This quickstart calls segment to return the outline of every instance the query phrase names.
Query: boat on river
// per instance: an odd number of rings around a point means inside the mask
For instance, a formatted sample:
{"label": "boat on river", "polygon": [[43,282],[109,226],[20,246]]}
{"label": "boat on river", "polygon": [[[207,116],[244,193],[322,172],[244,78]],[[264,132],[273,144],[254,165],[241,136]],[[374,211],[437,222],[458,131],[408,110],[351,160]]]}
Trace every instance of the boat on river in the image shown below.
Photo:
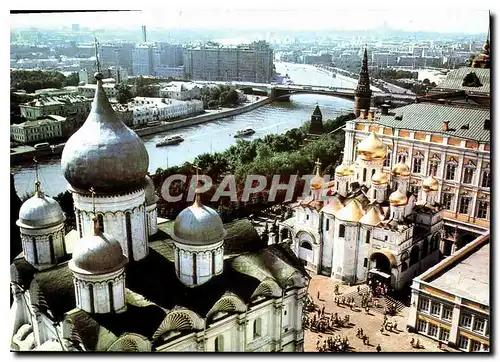
{"label": "boat on river", "polygon": [[170,145],[176,145],[184,141],[184,139],[183,137],[179,135],[174,135],[176,136],[166,137],[161,141],[156,144],[156,147],[158,147]]}
{"label": "boat on river", "polygon": [[244,129],[238,130],[234,136],[236,138],[238,138],[248,136],[253,134],[256,132],[251,128],[248,128]]}

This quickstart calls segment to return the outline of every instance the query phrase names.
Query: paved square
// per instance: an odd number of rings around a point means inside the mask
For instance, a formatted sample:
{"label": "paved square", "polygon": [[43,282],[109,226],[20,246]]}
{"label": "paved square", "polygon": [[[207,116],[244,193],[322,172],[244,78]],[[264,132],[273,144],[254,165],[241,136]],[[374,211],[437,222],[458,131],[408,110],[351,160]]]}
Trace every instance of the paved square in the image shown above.
{"label": "paved square", "polygon": [[[397,301],[398,312],[396,316],[388,316],[388,321],[397,322],[397,331],[388,331],[384,330],[382,335],[380,331],[384,318],[383,308],[370,308],[370,315],[360,308],[360,298],[357,292],[357,286],[346,286],[325,276],[313,275],[310,283],[308,292],[316,305],[321,306],[325,305],[325,313],[328,317],[337,312],[340,319],[349,314],[351,327],[338,328],[334,331],[329,333],[319,333],[313,332],[309,329],[305,329],[304,340],[304,352],[317,352],[316,345],[318,338],[322,341],[330,337],[338,335],[342,337],[348,337],[352,352],[376,352],[376,346],[380,344],[382,352],[434,352],[457,351],[447,347],[442,350],[438,349],[438,342],[422,335],[407,332],[406,326],[409,308]],[[335,296],[334,287],[338,283],[340,296],[356,297],[357,311],[353,311],[347,306],[337,306],[334,301]],[[369,337],[369,345],[364,345],[362,340],[356,336],[357,328],[362,328],[365,335]],[[418,339],[423,348],[416,349],[410,345],[411,338]],[[361,289],[367,290],[367,285],[360,285]],[[310,318],[317,312],[310,312]],[[320,300],[316,297],[320,291]]]}

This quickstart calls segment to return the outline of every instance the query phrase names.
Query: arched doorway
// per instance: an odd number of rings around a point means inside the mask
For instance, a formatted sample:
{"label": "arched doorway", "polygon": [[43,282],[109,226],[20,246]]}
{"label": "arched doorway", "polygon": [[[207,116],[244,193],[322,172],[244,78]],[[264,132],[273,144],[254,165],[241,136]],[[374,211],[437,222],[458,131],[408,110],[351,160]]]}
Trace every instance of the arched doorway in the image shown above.
{"label": "arched doorway", "polygon": [[309,265],[311,266],[315,264],[314,257],[314,252],[313,248],[314,242],[314,238],[309,232],[303,231],[298,233],[296,238],[298,245],[298,257],[302,260],[305,265]]}
{"label": "arched doorway", "polygon": [[423,259],[427,256],[429,247],[427,238],[425,238],[422,244],[422,251],[421,258]]}
{"label": "arched doorway", "polygon": [[384,254],[377,252],[370,257],[371,265],[372,269],[376,269],[382,272],[390,275],[391,273],[391,263],[388,257]]}
{"label": "arched doorway", "polygon": [[409,261],[410,266],[415,264],[419,261],[420,255],[420,249],[418,245],[416,245],[411,249],[410,256],[410,263]]}

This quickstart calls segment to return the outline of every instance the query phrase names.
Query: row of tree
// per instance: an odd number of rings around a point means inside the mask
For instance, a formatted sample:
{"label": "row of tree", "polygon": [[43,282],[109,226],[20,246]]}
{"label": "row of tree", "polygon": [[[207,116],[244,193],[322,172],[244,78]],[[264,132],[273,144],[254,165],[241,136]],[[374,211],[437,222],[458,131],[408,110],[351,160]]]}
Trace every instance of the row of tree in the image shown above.
{"label": "row of tree", "polygon": [[[184,195],[180,202],[167,203],[161,197],[158,208],[161,216],[175,218],[178,213],[190,205],[186,198],[195,164],[201,169],[201,173],[210,176],[214,184],[211,189],[202,195],[203,202],[210,205],[210,200],[218,187],[218,183],[227,175],[235,175],[236,187],[239,201],[248,175],[260,175],[265,176],[269,185],[274,175],[280,175],[280,182],[285,184],[292,175],[298,176],[294,194],[294,199],[303,193],[304,181],[299,179],[302,175],[311,174],[314,168],[314,161],[319,158],[323,173],[333,175],[335,167],[341,163],[344,145],[344,132],[341,130],[332,134],[327,133],[340,128],[348,120],[354,119],[354,113],[324,122],[325,134],[317,139],[307,139],[308,121],[300,128],[291,129],[284,134],[267,135],[263,138],[250,141],[240,140],[223,152],[205,153],[196,157],[193,163],[187,162],[182,165],[163,169],[159,168],[152,177],[158,191],[166,178],[175,174],[182,174],[187,176],[187,183],[173,182],[170,187],[170,195]],[[225,222],[257,213],[261,210],[273,205],[282,203],[285,199],[286,191],[278,191],[275,201],[271,203],[268,200],[269,187],[257,194],[251,196],[248,202],[237,201],[233,202],[227,197],[223,197],[215,204],[210,206],[215,207]]]}
{"label": "row of tree", "polygon": [[78,85],[79,79],[78,73],[73,73],[68,76],[66,76],[60,72],[56,71],[28,70],[11,70],[11,89],[16,90],[24,90],[28,93],[33,93],[37,90],[47,88],[61,88],[67,86],[74,86]]}

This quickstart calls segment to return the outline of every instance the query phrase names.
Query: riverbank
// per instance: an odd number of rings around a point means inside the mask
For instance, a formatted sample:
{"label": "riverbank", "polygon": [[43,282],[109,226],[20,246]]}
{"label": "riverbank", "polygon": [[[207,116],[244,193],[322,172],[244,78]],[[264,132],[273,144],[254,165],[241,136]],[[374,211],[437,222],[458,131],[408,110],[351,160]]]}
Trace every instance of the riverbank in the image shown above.
{"label": "riverbank", "polygon": [[248,104],[235,108],[224,108],[220,110],[210,111],[210,110],[203,114],[192,117],[185,118],[180,120],[169,122],[164,122],[160,125],[136,130],[136,132],[140,137],[180,128],[199,124],[233,116],[248,112],[262,106],[270,103],[274,101],[274,99],[269,97],[264,97],[246,96],[252,98],[252,101]]}
{"label": "riverbank", "polygon": [[[203,114],[174,121],[168,122],[163,122],[159,125],[138,129],[134,131],[141,137],[147,136],[171,130],[204,123],[245,113],[275,101],[273,98],[260,96],[246,95],[251,102],[235,108],[223,108],[219,110],[208,110]],[[25,161],[31,161],[34,157],[41,158],[59,155],[62,153],[63,147],[54,147],[38,150],[31,146],[20,146],[11,149],[10,159],[11,165]]]}

